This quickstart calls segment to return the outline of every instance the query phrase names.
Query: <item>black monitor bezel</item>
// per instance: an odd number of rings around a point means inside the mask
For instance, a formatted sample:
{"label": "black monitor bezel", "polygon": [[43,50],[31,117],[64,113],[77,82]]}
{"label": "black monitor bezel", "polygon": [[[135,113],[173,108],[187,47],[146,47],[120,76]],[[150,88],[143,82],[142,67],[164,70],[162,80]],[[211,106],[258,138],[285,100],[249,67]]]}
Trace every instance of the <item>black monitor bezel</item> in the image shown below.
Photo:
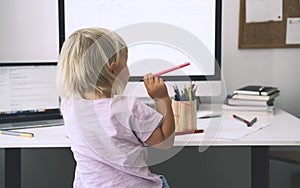
{"label": "black monitor bezel", "polygon": [[[191,81],[189,80],[196,81],[220,81],[221,79],[221,55],[222,37],[221,39],[222,33],[222,0],[215,0],[216,1],[216,5],[215,26],[215,67],[214,74],[212,75],[202,75],[194,76],[196,75],[190,76],[161,76],[164,80],[169,81]],[[58,50],[61,50],[63,43],[65,40],[65,1],[63,0],[58,0],[59,8],[59,41],[60,49]],[[132,82],[139,81],[143,80],[143,77],[139,76],[132,76],[129,78],[129,82]]]}

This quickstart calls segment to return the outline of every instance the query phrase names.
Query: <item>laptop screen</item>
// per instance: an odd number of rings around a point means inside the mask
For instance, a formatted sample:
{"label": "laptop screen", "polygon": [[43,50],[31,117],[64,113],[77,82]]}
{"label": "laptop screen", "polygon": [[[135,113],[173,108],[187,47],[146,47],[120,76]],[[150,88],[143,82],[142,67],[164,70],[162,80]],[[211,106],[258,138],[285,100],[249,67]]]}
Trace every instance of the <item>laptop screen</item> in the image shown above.
{"label": "laptop screen", "polygon": [[56,63],[8,63],[6,64],[0,64],[0,101],[1,99],[0,108],[0,123],[11,122],[34,120],[53,119],[60,117],[59,108],[59,97],[56,91],[55,83]]}

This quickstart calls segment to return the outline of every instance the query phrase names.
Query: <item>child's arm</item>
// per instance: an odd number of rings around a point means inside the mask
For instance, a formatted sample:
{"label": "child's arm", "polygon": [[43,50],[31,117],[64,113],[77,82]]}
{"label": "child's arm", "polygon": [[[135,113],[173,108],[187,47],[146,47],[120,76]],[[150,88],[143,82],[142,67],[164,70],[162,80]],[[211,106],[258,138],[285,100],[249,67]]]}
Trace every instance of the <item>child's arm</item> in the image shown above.
{"label": "child's arm", "polygon": [[155,100],[156,108],[158,112],[164,115],[164,118],[162,123],[156,128],[152,134],[145,143],[151,146],[157,147],[158,148],[165,149],[169,148],[173,145],[174,141],[174,136],[175,126],[173,113],[171,105],[171,101],[168,94],[166,86],[163,80],[163,79],[156,77],[153,78],[152,74],[149,74],[144,77],[144,84],[150,97]]}

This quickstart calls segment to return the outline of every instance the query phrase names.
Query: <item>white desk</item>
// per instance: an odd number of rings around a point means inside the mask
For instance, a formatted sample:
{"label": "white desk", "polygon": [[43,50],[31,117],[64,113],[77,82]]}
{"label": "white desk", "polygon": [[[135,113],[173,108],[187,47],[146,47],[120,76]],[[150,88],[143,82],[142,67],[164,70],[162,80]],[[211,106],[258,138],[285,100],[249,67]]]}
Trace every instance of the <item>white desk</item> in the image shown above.
{"label": "white desk", "polygon": [[32,138],[20,137],[16,136],[4,135],[0,135],[0,148],[41,148],[62,147],[70,147],[70,145],[65,135],[65,131],[64,126],[55,126],[53,127],[34,128],[15,130],[17,131],[34,133],[34,137]]}
{"label": "white desk", "polygon": [[[275,116],[258,116],[259,121],[263,121],[270,122],[270,126],[246,136],[239,140],[213,139],[205,140],[205,133],[195,134],[193,136],[189,135],[177,136],[175,139],[175,146],[245,146],[254,146],[252,149],[252,187],[267,187],[268,183],[268,160],[269,162],[268,153],[268,146],[300,146],[300,119],[297,118],[282,110],[277,110]],[[7,188],[20,187],[21,174],[20,170],[21,148],[49,148],[70,147],[65,135],[64,129],[63,125],[58,127],[50,127],[22,130],[25,131],[34,133],[34,138],[27,138],[3,135],[0,136],[0,148],[5,148],[5,184]],[[228,118],[228,114],[221,118]],[[198,128],[202,128],[200,124]]]}
{"label": "white desk", "polygon": [[[207,139],[204,134],[200,134],[177,136],[175,139],[175,146],[197,146],[201,145],[208,146],[206,145],[217,146],[282,146],[300,146],[300,119],[282,110],[276,110],[275,116],[268,115],[262,116],[258,116],[258,122],[265,122],[270,124],[270,125],[262,129],[248,135],[238,140],[231,140],[225,139],[211,138]],[[231,117],[232,113],[228,113],[226,112],[224,117],[221,118],[226,119],[230,118],[234,121],[238,121]],[[201,119],[198,123],[198,128],[202,128],[201,125]],[[221,126],[226,126],[226,124],[222,124]],[[217,135],[217,133],[212,133],[213,135]],[[222,120],[218,121],[222,123]],[[210,121],[214,120],[212,118]]]}
{"label": "white desk", "polygon": [[[175,141],[175,146],[197,146],[201,145],[208,146],[206,145],[219,146],[282,146],[300,146],[300,119],[286,112],[281,110],[277,110],[275,116],[258,116],[259,121],[270,122],[270,126],[264,128],[248,135],[239,140],[233,140],[213,138],[214,139],[205,140],[205,133],[196,134],[192,135],[188,135],[176,136]],[[16,136],[2,135],[0,137],[0,148],[32,148],[37,147],[41,148],[54,147],[68,147],[70,146],[65,134],[64,126],[59,126],[55,127],[49,127],[30,129],[24,129],[23,132],[30,132],[34,133],[34,137],[32,138],[14,137]],[[225,116],[230,116],[226,112]],[[201,128],[201,124],[197,126]]]}

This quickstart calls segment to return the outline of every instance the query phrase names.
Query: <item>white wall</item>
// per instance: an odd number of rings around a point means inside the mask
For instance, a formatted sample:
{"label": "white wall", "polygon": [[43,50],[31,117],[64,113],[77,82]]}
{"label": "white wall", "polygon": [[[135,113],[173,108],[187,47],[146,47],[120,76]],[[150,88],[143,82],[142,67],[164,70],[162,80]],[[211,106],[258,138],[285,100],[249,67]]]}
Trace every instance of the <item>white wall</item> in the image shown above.
{"label": "white wall", "polygon": [[223,30],[222,41],[223,45],[222,49],[223,59],[222,58],[223,77],[225,81],[227,92],[231,92],[235,89],[244,85],[251,84],[274,85],[278,87],[281,91],[280,95],[276,100],[276,108],[281,108],[299,117],[300,117],[300,82],[299,84],[300,76],[300,48],[284,48],[262,49],[238,49],[239,11],[239,0],[223,0]]}
{"label": "white wall", "polygon": [[[222,56],[223,54],[222,65],[223,77],[225,81],[227,92],[229,93],[240,86],[249,84],[276,85],[281,91],[280,95],[276,100],[276,108],[281,108],[299,117],[300,119],[300,48],[293,48],[253,49],[238,49],[239,11],[239,0],[223,0],[223,39]],[[274,161],[270,161],[270,186],[273,188],[286,187],[290,187],[291,182],[290,178],[291,172],[299,172],[299,167],[291,164]],[[284,149],[282,147],[278,149]]]}

